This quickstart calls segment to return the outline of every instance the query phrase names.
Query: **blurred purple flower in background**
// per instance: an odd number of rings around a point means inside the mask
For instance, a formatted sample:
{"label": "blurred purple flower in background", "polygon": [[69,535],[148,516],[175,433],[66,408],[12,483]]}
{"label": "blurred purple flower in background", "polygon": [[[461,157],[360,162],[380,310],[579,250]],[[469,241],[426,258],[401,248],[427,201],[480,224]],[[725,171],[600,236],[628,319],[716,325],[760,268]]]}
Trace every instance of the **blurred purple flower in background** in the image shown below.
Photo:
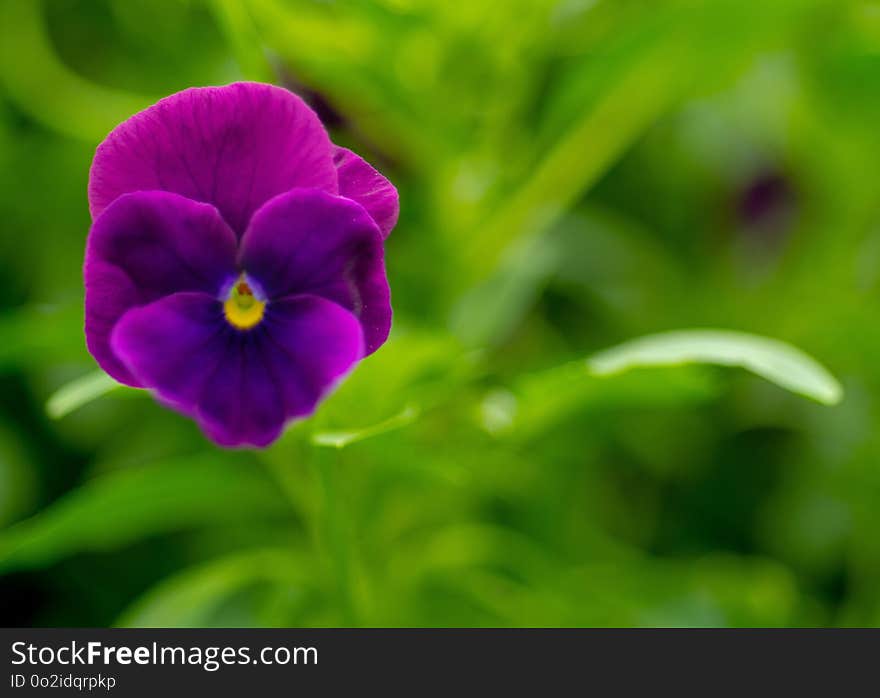
{"label": "blurred purple flower in background", "polygon": [[397,221],[398,201],[395,187],[356,154],[333,145],[318,118],[300,98],[283,89],[266,84],[238,83],[222,87],[193,88],[170,96],[119,125],[98,148],[90,173],[89,200],[93,220],[85,255],[85,328],[88,347],[102,368],[123,384],[152,390],[161,402],[195,419],[211,439],[224,446],[266,446],[277,438],[288,420],[311,414],[322,397],[364,356],[376,350],[387,338],[391,321],[390,294],[385,272],[383,242]]}

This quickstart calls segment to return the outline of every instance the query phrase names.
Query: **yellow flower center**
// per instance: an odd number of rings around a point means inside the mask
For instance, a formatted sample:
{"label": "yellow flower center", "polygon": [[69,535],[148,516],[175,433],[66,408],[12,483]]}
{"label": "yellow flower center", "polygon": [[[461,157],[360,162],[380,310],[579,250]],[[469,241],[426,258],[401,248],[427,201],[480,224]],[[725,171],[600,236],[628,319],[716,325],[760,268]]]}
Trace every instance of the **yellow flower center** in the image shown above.
{"label": "yellow flower center", "polygon": [[224,304],[224,313],[227,321],[233,326],[242,330],[250,329],[259,323],[264,315],[266,303],[256,298],[244,275],[242,275],[237,282],[233,285],[228,297]]}

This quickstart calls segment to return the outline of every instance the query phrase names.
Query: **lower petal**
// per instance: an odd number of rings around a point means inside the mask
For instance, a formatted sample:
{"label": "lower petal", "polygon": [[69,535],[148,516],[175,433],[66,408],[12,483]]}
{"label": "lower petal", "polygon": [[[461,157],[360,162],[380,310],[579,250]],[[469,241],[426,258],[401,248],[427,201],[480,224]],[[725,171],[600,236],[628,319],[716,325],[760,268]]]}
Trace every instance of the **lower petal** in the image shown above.
{"label": "lower petal", "polygon": [[152,303],[129,310],[116,324],[112,334],[111,343],[113,352],[142,386],[154,390],[163,402],[185,413],[194,414],[205,383],[223,360],[227,345],[234,339],[228,331],[220,302],[209,294],[195,292],[173,294]]}
{"label": "lower petal", "polygon": [[287,412],[290,417],[302,417],[312,413],[321,399],[339,382],[364,355],[363,331],[357,318],[344,308],[322,297],[310,295],[289,297],[273,303],[266,324],[267,340],[264,346],[264,359],[281,390]]}
{"label": "lower petal", "polygon": [[279,386],[270,372],[263,356],[264,332],[238,333],[236,340],[225,346],[220,362],[204,384],[199,398],[196,417],[206,433],[214,442],[226,447],[248,446],[265,447],[280,436],[287,418],[286,412]]}
{"label": "lower petal", "polygon": [[204,385],[198,404],[198,418],[208,435],[216,442],[225,446],[249,445],[263,447],[277,439],[287,421],[312,414],[319,402],[348,372],[363,355],[362,331],[359,322],[350,312],[326,299],[314,296],[297,296],[273,302],[267,308],[266,315],[258,330],[237,333],[238,344],[228,345],[219,366]]}
{"label": "lower petal", "polygon": [[298,296],[271,303],[261,324],[249,332],[235,329],[226,322],[219,301],[204,293],[179,293],[128,311],[117,324],[112,337],[113,352],[143,386],[154,390],[160,400],[175,409],[196,418],[209,437],[221,446],[265,446],[278,438],[287,420],[312,413],[320,401],[363,355],[362,327],[352,313],[325,299],[312,296]]}

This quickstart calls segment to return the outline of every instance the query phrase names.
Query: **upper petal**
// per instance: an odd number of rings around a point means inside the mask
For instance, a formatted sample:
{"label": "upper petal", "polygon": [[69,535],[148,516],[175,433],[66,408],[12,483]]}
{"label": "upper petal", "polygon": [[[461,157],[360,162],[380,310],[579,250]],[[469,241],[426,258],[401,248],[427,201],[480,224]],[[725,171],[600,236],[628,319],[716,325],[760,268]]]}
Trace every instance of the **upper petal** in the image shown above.
{"label": "upper petal", "polygon": [[360,325],[350,313],[326,299],[307,296],[285,299],[272,303],[262,324],[250,331],[237,331],[224,321],[219,301],[203,293],[178,293],[126,313],[113,331],[113,349],[145,387],[153,389],[167,405],[196,418],[211,439],[224,446],[266,446],[279,436],[287,420],[311,413],[321,398],[346,374],[363,353]]}
{"label": "upper petal", "polygon": [[84,268],[85,288],[85,329],[88,348],[104,370],[119,381],[137,387],[140,383],[115,356],[110,345],[110,336],[117,321],[129,309],[179,291],[199,291],[216,298],[223,285],[237,273],[235,264],[236,246],[235,236],[214,207],[165,192],[139,192],[120,197],[100,215],[93,225],[87,242]]}
{"label": "upper petal", "polygon": [[374,352],[387,338],[391,322],[390,294],[385,271],[382,239],[376,224],[363,208],[352,200],[313,189],[295,189],[271,200],[255,214],[241,244],[239,262],[243,269],[260,284],[268,297],[277,298],[298,294],[312,294],[332,300],[353,313],[360,321],[363,329],[366,353]]}
{"label": "upper petal", "polygon": [[163,99],[117,126],[98,148],[90,172],[89,199],[92,216],[97,217],[118,195],[139,190],[165,190],[214,205],[240,236],[254,211],[273,196],[297,186],[315,187],[334,193],[338,190],[329,137],[317,116],[299,97],[282,88],[262,83],[235,83],[227,86],[191,88]]}
{"label": "upper petal", "polygon": [[399,211],[399,202],[397,190],[385,177],[359,156],[347,149],[334,145],[334,162],[337,168],[339,193],[361,204],[377,224],[383,237],[386,238],[397,223]]}

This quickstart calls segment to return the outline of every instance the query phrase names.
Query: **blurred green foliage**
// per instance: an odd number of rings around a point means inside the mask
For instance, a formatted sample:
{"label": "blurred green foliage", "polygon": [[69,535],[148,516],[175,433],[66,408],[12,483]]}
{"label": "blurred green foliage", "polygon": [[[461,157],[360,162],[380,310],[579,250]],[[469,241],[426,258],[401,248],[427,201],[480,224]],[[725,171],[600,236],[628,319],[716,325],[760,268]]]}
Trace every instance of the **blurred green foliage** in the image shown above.
{"label": "blurred green foliage", "polygon": [[[880,136],[880,3],[875,0],[487,0],[0,0],[0,527],[0,605],[3,625],[504,625],[880,625],[880,404]],[[132,390],[108,390],[83,347],[81,261],[89,221],[85,190],[93,149],[115,124],[159,97],[192,85],[219,84],[251,78],[284,84],[310,100],[339,141],[375,162],[401,189],[401,220],[386,248],[395,309],[393,339],[362,365],[312,419],[294,426],[269,451],[222,452],[206,442],[193,424]],[[843,381],[847,399],[829,408],[741,370],[690,364],[691,359],[744,367],[793,391],[833,404],[838,386],[825,370],[790,346],[738,334],[657,337],[584,359],[642,334],[712,326],[783,340],[815,356]]]}

